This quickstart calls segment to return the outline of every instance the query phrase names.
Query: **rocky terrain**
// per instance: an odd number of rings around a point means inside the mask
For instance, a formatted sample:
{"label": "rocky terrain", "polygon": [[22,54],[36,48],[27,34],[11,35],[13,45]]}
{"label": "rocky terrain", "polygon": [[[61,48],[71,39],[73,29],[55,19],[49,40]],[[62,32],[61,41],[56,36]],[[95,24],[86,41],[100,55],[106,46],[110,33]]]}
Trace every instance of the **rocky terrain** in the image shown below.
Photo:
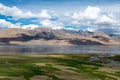
{"label": "rocky terrain", "polygon": [[120,36],[118,35],[106,34],[102,32],[93,32],[83,31],[67,30],[62,29],[60,30],[55,30],[47,28],[37,28],[33,30],[25,29],[11,28],[6,29],[0,30],[0,44],[11,45],[34,45],[32,44],[37,45],[119,45],[120,43]]}

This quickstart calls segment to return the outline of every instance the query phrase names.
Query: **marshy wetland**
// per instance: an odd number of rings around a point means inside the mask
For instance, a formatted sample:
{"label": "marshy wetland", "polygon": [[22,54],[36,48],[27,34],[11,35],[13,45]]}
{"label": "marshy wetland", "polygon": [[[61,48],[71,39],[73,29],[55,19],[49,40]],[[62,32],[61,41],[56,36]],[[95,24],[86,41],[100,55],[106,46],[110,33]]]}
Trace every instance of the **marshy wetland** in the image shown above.
{"label": "marshy wetland", "polygon": [[115,55],[111,54],[107,55],[105,54],[89,54],[85,53],[87,54],[1,54],[0,57],[0,80],[120,80],[120,55]]}

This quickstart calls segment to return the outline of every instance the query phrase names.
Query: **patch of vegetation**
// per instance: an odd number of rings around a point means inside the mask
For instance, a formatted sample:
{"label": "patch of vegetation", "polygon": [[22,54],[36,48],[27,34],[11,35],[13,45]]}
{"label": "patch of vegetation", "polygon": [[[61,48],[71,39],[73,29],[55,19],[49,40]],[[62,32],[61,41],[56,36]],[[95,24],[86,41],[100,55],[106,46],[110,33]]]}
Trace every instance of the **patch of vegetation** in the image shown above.
{"label": "patch of vegetation", "polygon": [[120,62],[120,55],[116,55],[113,57],[109,57],[110,59]]}
{"label": "patch of vegetation", "polygon": [[[56,54],[51,54],[47,55],[45,54],[40,55],[36,54],[37,55],[0,55],[0,76],[6,76],[4,77],[6,78],[2,77],[4,78],[1,77],[0,80],[13,80],[13,79],[9,77],[14,77],[16,78],[21,77],[25,79],[25,80],[29,80],[31,78],[35,76],[46,76],[51,80],[69,80],[69,79],[62,77],[58,77],[57,74],[61,75],[62,76],[74,76],[72,77],[78,80],[82,77],[79,77],[82,75],[86,80],[88,76],[89,77],[90,77],[97,80],[97,79],[106,80],[120,80],[117,78],[119,75],[120,77],[120,72],[116,72],[115,74],[111,74],[109,75],[108,73],[104,71],[102,72],[98,70],[105,67],[105,65],[109,66],[107,65],[109,64],[98,63],[100,62],[94,62],[89,60],[90,57],[94,55],[86,54],[87,55],[79,54],[68,54],[70,55],[64,54],[60,54],[62,55]],[[119,58],[115,56],[113,57],[105,57],[112,60],[118,59]],[[36,65],[36,63],[44,64],[45,65]],[[113,75],[114,76],[110,76],[111,75]],[[76,73],[78,74],[73,74]],[[63,75],[66,74],[68,75]],[[57,66],[59,67],[56,67]],[[63,67],[60,67],[61,66]],[[75,77],[76,76],[78,77]]]}
{"label": "patch of vegetation", "polygon": [[62,65],[66,66],[64,65],[68,66],[73,67],[79,67],[81,65],[91,65],[100,67],[104,66],[102,64],[91,62],[78,60],[74,60],[74,58],[72,59],[64,59],[60,58],[56,58],[54,59],[58,61],[56,62],[63,63]]}
{"label": "patch of vegetation", "polygon": [[119,76],[120,76],[120,71],[115,72],[116,75]]}
{"label": "patch of vegetation", "polygon": [[0,79],[1,80],[11,80],[7,78],[2,78],[4,79]]}
{"label": "patch of vegetation", "polygon": [[64,80],[66,79],[61,79],[53,75],[46,75],[48,76],[50,80]]}
{"label": "patch of vegetation", "polygon": [[85,75],[92,77],[94,77],[98,78],[102,80],[107,80],[105,79],[112,80],[117,80],[117,79],[106,75],[106,74],[101,73],[96,71],[96,69],[91,68],[87,68],[83,66],[82,66],[78,69],[70,69],[68,70],[72,70],[80,74]]}

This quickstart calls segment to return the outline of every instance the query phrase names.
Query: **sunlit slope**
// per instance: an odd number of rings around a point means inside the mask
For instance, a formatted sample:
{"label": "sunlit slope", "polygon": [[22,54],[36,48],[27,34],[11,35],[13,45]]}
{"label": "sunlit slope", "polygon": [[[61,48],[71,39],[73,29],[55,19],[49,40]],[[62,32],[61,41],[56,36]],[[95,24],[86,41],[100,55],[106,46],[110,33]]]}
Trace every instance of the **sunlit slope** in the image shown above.
{"label": "sunlit slope", "polygon": [[0,44],[8,44],[29,45],[33,45],[31,44],[37,45],[35,44],[40,45],[40,44],[53,45],[105,45],[103,44],[112,45],[118,45],[120,44],[119,39],[119,37],[115,37],[115,39],[112,35],[112,37],[109,35],[102,32],[93,32],[83,31],[67,30],[55,30],[47,28],[37,28],[33,30],[25,29],[13,28],[10,28],[6,29],[0,30]]}

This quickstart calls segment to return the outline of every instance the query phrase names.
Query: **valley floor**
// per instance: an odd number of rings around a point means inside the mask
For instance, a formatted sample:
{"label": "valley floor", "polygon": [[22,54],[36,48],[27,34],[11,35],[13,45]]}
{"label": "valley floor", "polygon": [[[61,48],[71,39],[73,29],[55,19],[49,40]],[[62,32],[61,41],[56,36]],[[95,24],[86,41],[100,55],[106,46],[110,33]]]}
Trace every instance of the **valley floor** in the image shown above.
{"label": "valley floor", "polygon": [[0,57],[0,80],[120,80],[120,55],[112,55],[94,54],[10,54],[1,54]]}

